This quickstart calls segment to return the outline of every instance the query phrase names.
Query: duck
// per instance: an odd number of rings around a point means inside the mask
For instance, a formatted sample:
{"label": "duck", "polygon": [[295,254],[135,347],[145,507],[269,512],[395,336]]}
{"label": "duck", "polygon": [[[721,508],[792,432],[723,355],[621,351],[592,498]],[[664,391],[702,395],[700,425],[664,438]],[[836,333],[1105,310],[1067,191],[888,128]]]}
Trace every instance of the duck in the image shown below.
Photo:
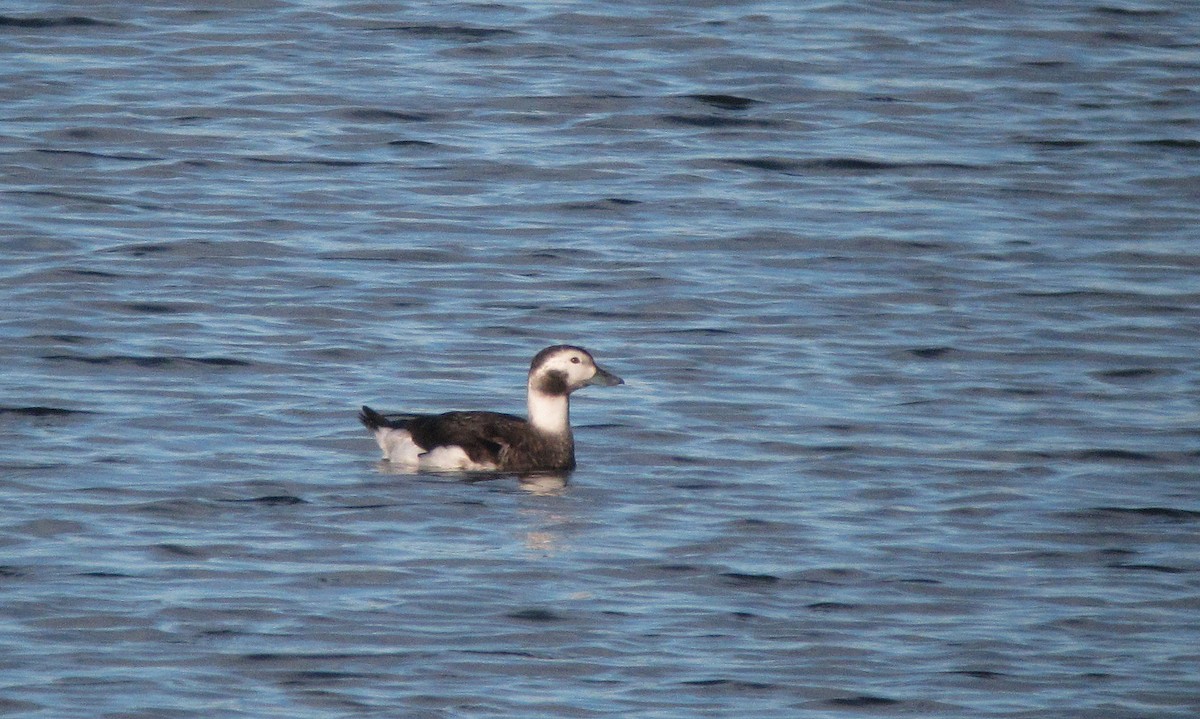
{"label": "duck", "polygon": [[576,467],[574,442],[569,419],[569,398],[573,392],[588,386],[612,386],[624,384],[624,380],[596,363],[591,353],[582,347],[564,344],[546,347],[535,355],[530,364],[527,383],[527,418],[492,411],[453,411],[440,414],[416,414],[380,413],[367,406],[361,408],[358,419],[373,435],[383,454],[383,460],[393,465],[420,471],[484,471],[513,472],[570,471]]}

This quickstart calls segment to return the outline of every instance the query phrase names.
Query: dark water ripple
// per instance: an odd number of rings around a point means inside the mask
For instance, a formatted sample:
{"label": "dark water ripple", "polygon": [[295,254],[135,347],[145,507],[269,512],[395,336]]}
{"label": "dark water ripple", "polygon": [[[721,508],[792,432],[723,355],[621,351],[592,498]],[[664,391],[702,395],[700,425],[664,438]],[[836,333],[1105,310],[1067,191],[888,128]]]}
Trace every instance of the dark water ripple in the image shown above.
{"label": "dark water ripple", "polygon": [[[1198,54],[1200,13],[1192,3],[776,3],[611,5],[210,3],[202,7],[102,2],[74,8],[32,6],[0,13],[0,167],[0,498],[0,713],[31,717],[186,716],[692,716],[1195,717],[1200,573],[1200,329]],[[408,410],[522,407],[522,369],[535,349],[559,340],[587,344],[629,385],[580,395],[573,411],[581,466],[565,485],[550,478],[399,476],[382,471],[353,414],[361,403]]]}

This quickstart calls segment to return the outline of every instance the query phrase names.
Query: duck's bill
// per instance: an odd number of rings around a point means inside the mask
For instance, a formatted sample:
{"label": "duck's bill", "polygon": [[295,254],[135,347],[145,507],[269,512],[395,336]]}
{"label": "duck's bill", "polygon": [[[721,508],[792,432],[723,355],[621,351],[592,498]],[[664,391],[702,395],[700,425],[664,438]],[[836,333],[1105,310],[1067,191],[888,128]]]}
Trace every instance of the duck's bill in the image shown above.
{"label": "duck's bill", "polygon": [[623,384],[624,382],[620,377],[597,365],[596,368],[596,373],[586,384],[590,385],[611,386]]}

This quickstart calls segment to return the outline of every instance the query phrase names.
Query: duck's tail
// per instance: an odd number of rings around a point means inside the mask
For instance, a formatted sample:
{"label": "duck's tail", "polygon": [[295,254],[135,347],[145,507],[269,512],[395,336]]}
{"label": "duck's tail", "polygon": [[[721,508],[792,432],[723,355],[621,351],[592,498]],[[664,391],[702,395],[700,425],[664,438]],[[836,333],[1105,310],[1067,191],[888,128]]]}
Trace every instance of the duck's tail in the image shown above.
{"label": "duck's tail", "polygon": [[394,425],[386,416],[364,405],[358,415],[360,422],[369,430],[374,432],[382,428],[390,428]]}

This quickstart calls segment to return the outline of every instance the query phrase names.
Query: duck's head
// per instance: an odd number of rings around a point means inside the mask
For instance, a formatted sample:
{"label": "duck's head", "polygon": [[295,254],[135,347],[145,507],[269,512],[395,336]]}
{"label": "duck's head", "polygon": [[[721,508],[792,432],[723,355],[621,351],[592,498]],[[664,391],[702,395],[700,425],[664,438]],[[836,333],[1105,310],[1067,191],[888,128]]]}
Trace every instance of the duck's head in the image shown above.
{"label": "duck's head", "polygon": [[582,348],[569,345],[555,345],[542,350],[532,360],[529,375],[529,389],[548,395],[568,395],[575,390],[591,385],[612,386],[624,383],[622,379],[596,364],[591,354]]}

